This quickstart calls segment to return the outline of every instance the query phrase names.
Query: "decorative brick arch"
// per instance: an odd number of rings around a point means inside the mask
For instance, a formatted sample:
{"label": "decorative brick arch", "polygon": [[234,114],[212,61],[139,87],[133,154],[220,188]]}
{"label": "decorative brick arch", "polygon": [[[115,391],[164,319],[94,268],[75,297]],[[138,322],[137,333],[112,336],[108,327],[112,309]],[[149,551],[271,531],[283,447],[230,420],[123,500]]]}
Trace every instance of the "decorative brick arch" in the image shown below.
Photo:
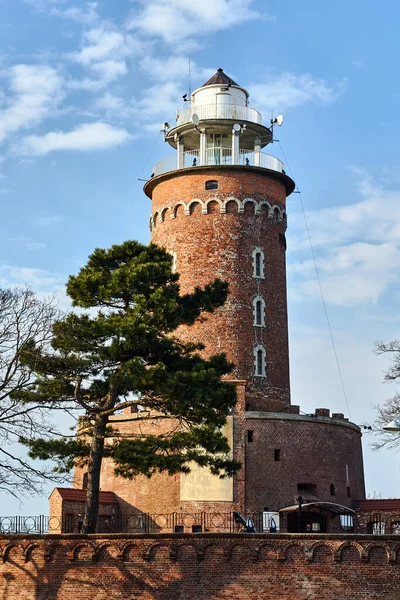
{"label": "decorative brick arch", "polygon": [[25,557],[25,561],[28,562],[31,560],[32,553],[36,550],[40,550],[43,555],[43,557],[46,561],[46,554],[48,554],[45,549],[43,545],[43,544],[38,543],[34,542],[30,544],[28,544],[25,548],[24,553]]}
{"label": "decorative brick arch", "polygon": [[10,552],[14,549],[17,549],[20,553],[23,558],[25,554],[23,546],[20,544],[16,544],[11,542],[4,547],[3,554],[3,562],[7,562],[9,557]]}
{"label": "decorative brick arch", "polygon": [[169,206],[161,209],[160,214],[160,222],[164,222],[166,217],[167,212],[172,208]]}
{"label": "decorative brick arch", "polygon": [[79,552],[84,548],[89,548],[92,553],[91,558],[92,562],[96,562],[98,559],[98,553],[97,548],[98,548],[97,544],[94,544],[90,542],[81,542],[76,544],[69,550],[68,555],[68,561],[74,562],[79,560]]}
{"label": "decorative brick arch", "polygon": [[336,549],[335,554],[335,560],[337,560],[341,561],[342,559],[342,553],[345,548],[354,548],[358,553],[360,561],[366,559],[367,555],[363,547],[359,544],[355,542],[354,542],[349,541],[342,544]]}
{"label": "decorative brick arch", "polygon": [[130,541],[123,544],[122,545],[119,550],[120,554],[121,560],[125,562],[128,562],[128,557],[130,550],[138,550],[138,554],[140,550],[140,548],[137,543]]}
{"label": "decorative brick arch", "polygon": [[241,201],[237,198],[233,196],[228,196],[230,197],[225,198],[221,205],[221,213],[226,213],[226,208],[228,203],[231,202],[235,202],[237,205],[238,209],[238,213],[244,212],[241,209]]}
{"label": "decorative brick arch", "polygon": [[240,542],[236,542],[238,543],[233,543],[227,550],[227,558],[228,560],[232,560],[236,548],[242,548],[247,551],[248,554],[252,553],[251,552],[251,548],[248,543]]}
{"label": "decorative brick arch", "polygon": [[171,213],[171,218],[174,219],[175,219],[177,215],[177,211],[180,205],[181,207],[182,205],[184,212],[184,214],[188,214],[187,211],[187,207],[185,202],[181,201],[180,201],[173,206]]}
{"label": "decorative brick arch", "polygon": [[267,212],[269,216],[270,214],[271,208],[271,204],[266,200],[261,200],[259,203],[259,211],[261,214],[261,210],[264,205],[267,209]]}
{"label": "decorative brick arch", "polygon": [[278,561],[278,554],[279,554],[277,545],[271,542],[265,542],[256,546],[254,552],[256,556],[256,561],[260,560],[260,556],[261,552],[264,548],[269,548],[271,549],[271,553],[274,554],[274,559]]}
{"label": "decorative brick arch", "polygon": [[175,549],[175,559],[179,559],[179,554],[182,548],[191,548],[196,556],[198,557],[198,549],[194,543],[190,542],[182,542],[184,543],[180,543],[176,544]]}
{"label": "decorative brick arch", "polygon": [[279,554],[278,558],[281,560],[287,560],[287,554],[290,549],[294,547],[300,548],[303,553],[305,558],[308,558],[309,553],[309,549],[307,545],[299,541],[293,541],[286,544],[281,548],[279,550]]}
{"label": "decorative brick arch", "polygon": [[185,210],[185,214],[187,215],[191,215],[192,213],[192,206],[193,208],[196,204],[200,204],[202,214],[205,214],[207,210],[206,205],[202,200],[196,198],[196,199],[191,200],[187,205],[187,209]]}
{"label": "decorative brick arch", "polygon": [[309,559],[310,561],[314,561],[315,555],[315,551],[321,548],[328,549],[330,553],[332,561],[334,560],[335,547],[331,544],[328,543],[324,541],[318,541],[310,546],[309,549]]}
{"label": "decorative brick arch", "polygon": [[387,562],[391,562],[391,548],[386,543],[382,542],[373,542],[373,543],[366,545],[364,551],[367,556],[366,557],[369,563],[370,557],[370,553],[373,549],[378,548],[382,549],[385,551],[386,557]]}
{"label": "decorative brick arch", "polygon": [[209,205],[212,203],[216,203],[219,205],[220,213],[224,213],[227,211],[223,210],[225,207],[225,206],[224,202],[219,198],[216,196],[217,197],[207,199],[205,202],[205,208],[206,214],[210,214],[208,213]]}
{"label": "decorative brick arch", "polygon": [[114,550],[116,556],[113,558],[111,554],[109,556],[115,560],[120,560],[121,558],[121,551],[119,546],[113,543],[108,542],[104,542],[99,544],[96,548],[96,555],[99,560],[102,555],[103,555],[105,550],[109,549],[109,548]]}
{"label": "decorative brick arch", "polygon": [[[162,548],[166,548],[171,559],[171,546],[166,543],[162,542],[159,543],[157,543],[151,544],[144,549],[143,555],[143,559],[147,560],[149,561],[154,560],[157,549]],[[174,554],[173,550],[172,552],[172,556]]]}

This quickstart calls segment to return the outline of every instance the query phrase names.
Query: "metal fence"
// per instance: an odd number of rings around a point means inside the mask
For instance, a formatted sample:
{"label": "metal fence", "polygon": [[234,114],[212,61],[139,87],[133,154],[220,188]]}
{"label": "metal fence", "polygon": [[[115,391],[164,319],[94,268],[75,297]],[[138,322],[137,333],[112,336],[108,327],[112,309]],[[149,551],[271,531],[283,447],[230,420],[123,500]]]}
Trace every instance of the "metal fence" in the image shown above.
{"label": "metal fence", "polygon": [[[99,514],[97,533],[206,533],[210,532],[233,533],[245,532],[252,528],[258,533],[300,532],[305,533],[353,533],[374,535],[389,534],[400,534],[400,514],[376,513],[362,513],[351,515],[327,515],[303,512],[299,521],[297,511],[284,518],[277,513],[260,512],[242,515],[238,518],[238,513],[210,513],[206,512],[182,513],[136,513],[127,514]],[[62,518],[44,516],[16,516],[0,517],[0,534],[27,534],[80,533],[83,519],[80,515],[67,514]]]}
{"label": "metal fence", "polygon": [[[215,513],[200,512],[196,513],[169,513],[153,514],[149,513],[113,514],[99,515],[97,526],[97,532],[102,533],[186,533],[209,532],[233,532],[246,531],[246,526],[243,522],[238,520],[237,513]],[[0,517],[0,534],[22,534],[75,533],[80,532],[82,525],[82,516],[73,514],[67,514],[61,518],[44,516],[18,516]],[[261,512],[253,514],[247,514],[242,517],[247,524],[258,532],[279,531],[279,518],[275,512],[275,520],[270,513]]]}

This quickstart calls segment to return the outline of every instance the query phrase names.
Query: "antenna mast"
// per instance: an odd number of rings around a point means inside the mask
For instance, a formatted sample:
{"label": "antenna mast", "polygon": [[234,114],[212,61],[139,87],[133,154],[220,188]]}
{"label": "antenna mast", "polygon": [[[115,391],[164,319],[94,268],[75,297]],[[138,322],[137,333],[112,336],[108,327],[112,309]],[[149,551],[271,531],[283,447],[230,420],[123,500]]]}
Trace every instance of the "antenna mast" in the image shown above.
{"label": "antenna mast", "polygon": [[191,92],[191,57],[189,54],[189,61],[188,65],[189,75],[189,100],[190,102]]}

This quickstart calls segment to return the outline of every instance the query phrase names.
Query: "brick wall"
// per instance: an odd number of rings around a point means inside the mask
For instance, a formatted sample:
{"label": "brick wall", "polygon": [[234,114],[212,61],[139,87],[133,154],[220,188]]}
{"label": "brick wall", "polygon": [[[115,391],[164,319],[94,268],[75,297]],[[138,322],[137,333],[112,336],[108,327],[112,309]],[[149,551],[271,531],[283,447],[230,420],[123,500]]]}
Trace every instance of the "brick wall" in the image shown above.
{"label": "brick wall", "polygon": [[[176,254],[176,268],[179,273],[182,293],[193,291],[195,286],[203,286],[217,277],[229,282],[230,293],[225,306],[189,328],[181,328],[179,335],[188,341],[202,341],[206,346],[206,355],[225,352],[234,365],[233,378],[248,380],[246,401],[259,410],[267,409],[278,410],[290,403],[285,251],[282,241],[286,226],[285,208],[286,190],[284,183],[267,173],[231,168],[209,168],[189,169],[183,174],[159,177],[152,192],[152,241]],[[266,377],[254,377],[254,346],[262,344],[266,351]],[[265,327],[254,327],[253,299],[260,294],[265,302]],[[261,248],[264,254],[264,278],[253,278],[253,252],[256,247]],[[208,180],[218,181],[218,190],[207,191],[204,186]]]}
{"label": "brick wall", "polygon": [[306,535],[237,534],[225,535],[213,534],[133,536],[113,535],[81,536],[73,534],[61,536],[1,536],[0,551],[3,559],[0,565],[0,597],[9,600],[131,600],[138,598],[145,600],[300,600],[396,600],[400,597],[400,536]]}

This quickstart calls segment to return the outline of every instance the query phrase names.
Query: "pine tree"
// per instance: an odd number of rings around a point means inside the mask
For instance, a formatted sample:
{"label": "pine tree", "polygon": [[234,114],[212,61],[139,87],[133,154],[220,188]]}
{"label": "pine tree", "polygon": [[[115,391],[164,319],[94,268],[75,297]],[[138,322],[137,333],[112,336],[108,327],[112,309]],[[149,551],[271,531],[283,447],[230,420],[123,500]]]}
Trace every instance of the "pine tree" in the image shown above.
{"label": "pine tree", "polygon": [[[224,304],[228,291],[228,285],[218,279],[201,289],[197,287],[191,294],[179,295],[178,274],[172,272],[172,260],[167,252],[153,244],[145,246],[131,240],[106,250],[96,249],[78,275],[69,277],[67,291],[75,307],[91,310],[70,313],[54,324],[51,349],[31,348],[24,353],[24,363],[36,374],[35,386],[19,395],[24,402],[45,406],[64,405],[68,410],[79,409],[81,416],[75,438],[23,440],[30,448],[30,455],[34,458],[55,460],[57,471],[68,472],[76,464],[86,464],[88,474],[86,504],[83,532],[94,533],[98,515],[100,473],[103,457],[113,459],[116,474],[128,478],[141,474],[149,476],[156,472],[188,472],[192,461],[222,476],[231,476],[240,466],[231,458],[228,442],[220,431],[236,401],[234,385],[220,378],[229,373],[232,366],[221,353],[205,360],[199,355],[204,345],[183,342],[175,335],[179,325],[190,326],[205,312],[210,312]],[[147,408],[131,417],[164,419],[170,429],[163,436],[144,435],[127,438],[118,438],[118,428],[111,416],[130,407]]]}

